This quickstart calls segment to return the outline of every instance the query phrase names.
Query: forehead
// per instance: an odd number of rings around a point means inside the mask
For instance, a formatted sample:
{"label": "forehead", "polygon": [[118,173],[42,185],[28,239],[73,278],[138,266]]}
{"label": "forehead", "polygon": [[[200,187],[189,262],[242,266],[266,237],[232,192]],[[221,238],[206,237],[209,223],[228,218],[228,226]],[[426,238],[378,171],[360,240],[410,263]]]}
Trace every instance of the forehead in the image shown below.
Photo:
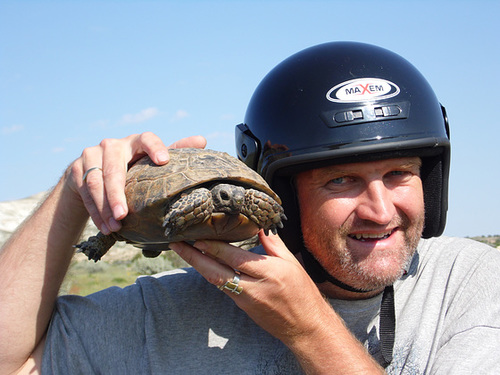
{"label": "forehead", "polygon": [[297,177],[302,175],[310,177],[320,177],[326,175],[337,174],[368,173],[377,171],[382,172],[396,169],[409,170],[419,172],[422,163],[420,157],[414,157],[404,157],[355,163],[335,164],[313,169],[299,173]]}

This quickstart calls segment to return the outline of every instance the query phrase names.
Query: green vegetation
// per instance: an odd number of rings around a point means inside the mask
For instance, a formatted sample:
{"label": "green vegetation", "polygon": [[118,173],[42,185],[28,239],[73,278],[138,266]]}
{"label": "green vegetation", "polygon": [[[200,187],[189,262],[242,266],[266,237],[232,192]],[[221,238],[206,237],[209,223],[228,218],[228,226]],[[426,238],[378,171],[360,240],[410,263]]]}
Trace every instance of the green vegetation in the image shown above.
{"label": "green vegetation", "polygon": [[[102,261],[95,263],[82,258],[76,258],[71,265],[61,289],[60,294],[68,294],[87,295],[106,288],[112,286],[124,287],[135,282],[136,278],[141,275],[150,275],[177,268],[187,267],[188,265],[172,251],[163,252],[158,258],[144,258],[139,249],[134,249],[129,259],[113,259],[112,254],[104,256]],[[500,235],[488,236],[470,237],[473,239],[495,247],[500,247]]]}
{"label": "green vegetation", "polygon": [[140,252],[131,260],[107,261],[104,257],[102,261],[96,262],[85,260],[74,260],[69,269],[60,291],[60,294],[73,294],[85,296],[111,286],[125,287],[135,282],[136,278],[141,275],[149,275],[177,268],[185,267],[188,265],[174,253],[170,251],[162,253],[158,258],[144,258]]}
{"label": "green vegetation", "polygon": [[487,235],[489,236],[485,236],[471,237],[470,238],[475,240],[489,245],[498,248],[496,247],[500,247],[500,235]]}

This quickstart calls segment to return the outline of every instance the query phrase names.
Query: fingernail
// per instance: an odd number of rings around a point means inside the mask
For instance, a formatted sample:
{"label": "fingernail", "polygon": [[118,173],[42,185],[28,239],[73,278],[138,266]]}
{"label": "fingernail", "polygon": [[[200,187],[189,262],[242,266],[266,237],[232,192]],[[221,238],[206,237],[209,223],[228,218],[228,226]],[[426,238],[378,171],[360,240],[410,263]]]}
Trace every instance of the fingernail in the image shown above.
{"label": "fingernail", "polygon": [[106,224],[102,224],[100,228],[100,231],[105,235],[109,235],[111,232],[107,226]]}
{"label": "fingernail", "polygon": [[108,223],[110,230],[114,231],[118,231],[121,227],[121,223],[116,220],[112,218],[111,218]]}
{"label": "fingernail", "polygon": [[164,163],[168,161],[169,160],[169,156],[167,152],[165,151],[161,151],[156,154],[157,159],[160,163]]}
{"label": "fingernail", "polygon": [[118,220],[123,218],[125,215],[125,210],[122,205],[117,205],[113,210],[113,217]]}

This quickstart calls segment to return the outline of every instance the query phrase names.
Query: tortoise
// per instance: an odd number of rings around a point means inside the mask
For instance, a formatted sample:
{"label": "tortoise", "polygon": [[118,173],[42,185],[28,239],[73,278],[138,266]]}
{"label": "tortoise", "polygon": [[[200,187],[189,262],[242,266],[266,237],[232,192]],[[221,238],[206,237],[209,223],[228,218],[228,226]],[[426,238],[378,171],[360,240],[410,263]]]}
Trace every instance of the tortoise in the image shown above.
{"label": "tortoise", "polygon": [[239,160],[226,153],[207,149],[182,148],[169,150],[170,160],[166,165],[159,166],[153,163],[147,155],[140,159],[127,172],[125,191],[129,212],[121,222],[123,227],[118,231],[105,236],[102,232],[75,246],[91,260],[98,261],[113,245],[116,241],[125,241],[141,249],[146,257],[155,257],[168,248],[169,242],[215,239],[230,242],[242,241],[255,236],[261,228],[268,234],[269,230],[276,234],[277,228],[283,228],[283,222],[286,218],[279,198],[262,177]]}

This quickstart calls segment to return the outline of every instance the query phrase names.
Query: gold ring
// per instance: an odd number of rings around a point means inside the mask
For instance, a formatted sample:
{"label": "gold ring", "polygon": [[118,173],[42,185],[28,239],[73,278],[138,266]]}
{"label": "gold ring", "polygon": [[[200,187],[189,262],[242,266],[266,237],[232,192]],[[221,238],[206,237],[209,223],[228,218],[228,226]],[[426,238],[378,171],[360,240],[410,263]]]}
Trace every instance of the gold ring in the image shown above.
{"label": "gold ring", "polygon": [[221,290],[227,289],[228,290],[237,295],[241,294],[243,290],[243,287],[239,286],[240,277],[238,273],[235,272],[235,274],[232,280],[227,282],[217,288]]}

